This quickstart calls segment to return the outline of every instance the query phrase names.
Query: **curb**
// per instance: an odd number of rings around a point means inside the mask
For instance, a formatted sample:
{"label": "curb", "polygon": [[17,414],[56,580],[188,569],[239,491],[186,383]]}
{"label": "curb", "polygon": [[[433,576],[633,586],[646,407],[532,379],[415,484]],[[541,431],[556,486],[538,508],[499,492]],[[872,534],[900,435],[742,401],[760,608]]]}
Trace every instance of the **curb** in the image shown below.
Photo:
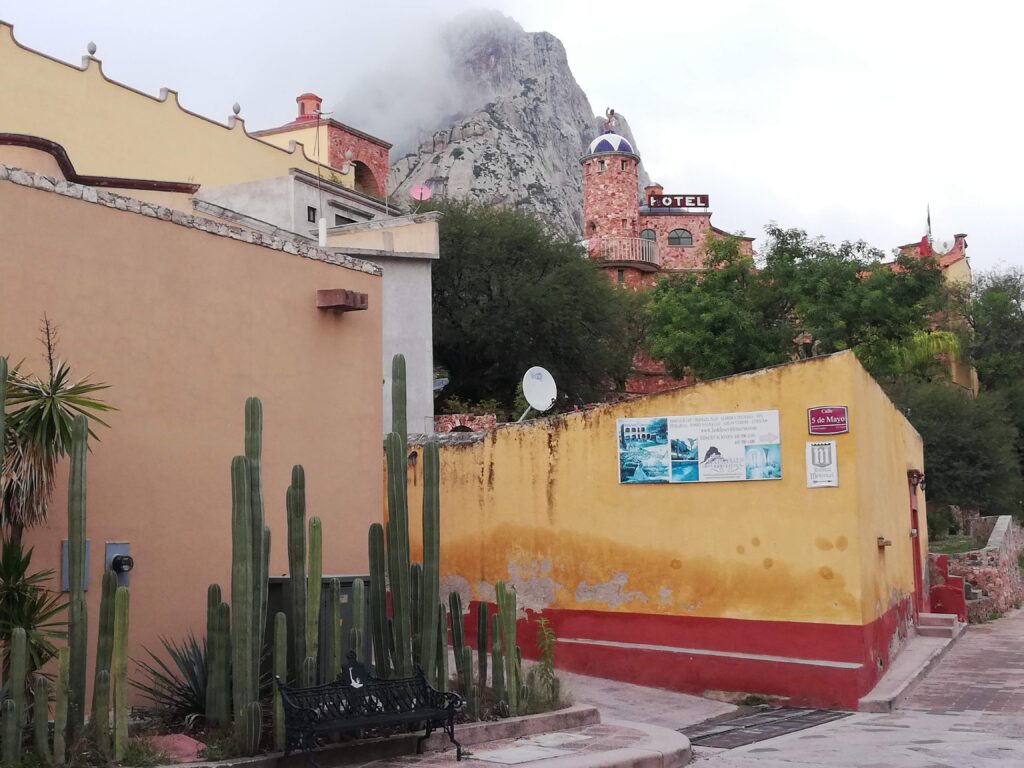
{"label": "curb", "polygon": [[909,678],[904,681],[890,696],[872,698],[870,693],[860,699],[856,711],[866,713],[888,713],[893,711],[908,697],[927,674],[944,656],[955,643],[966,634],[969,625],[964,625],[956,634],[940,647],[934,650]]}

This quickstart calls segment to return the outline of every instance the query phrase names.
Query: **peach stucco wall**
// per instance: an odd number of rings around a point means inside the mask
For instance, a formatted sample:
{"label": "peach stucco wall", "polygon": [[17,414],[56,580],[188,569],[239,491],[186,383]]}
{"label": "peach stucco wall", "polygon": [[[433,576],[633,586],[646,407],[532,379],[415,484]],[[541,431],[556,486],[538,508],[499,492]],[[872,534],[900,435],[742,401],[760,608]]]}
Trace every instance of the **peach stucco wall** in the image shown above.
{"label": "peach stucco wall", "polygon": [[[380,363],[381,353],[380,276],[218,236],[165,221],[0,181],[0,352],[29,370],[43,372],[39,328],[44,313],[60,328],[59,351],[78,376],[88,374],[111,385],[104,397],[115,406],[89,455],[87,536],[91,541],[89,607],[90,653],[94,649],[104,542],[128,541],[134,558],[130,656],[143,657],[143,647],[157,648],[160,634],[179,639],[190,629],[203,634],[207,584],[218,581],[227,590],[230,571],[230,461],[243,447],[243,405],[247,395],[261,396],[264,409],[264,485],[266,518],[272,531],[271,576],[287,571],[284,498],[292,464],[302,463],[306,469],[309,514],[323,518],[324,573],[366,572],[366,526],[379,518],[382,503]],[[60,540],[66,536],[66,470],[63,466],[47,525],[27,533],[39,568],[59,568]],[[315,309],[315,290],[340,287],[369,294],[369,310],[334,315]]]}

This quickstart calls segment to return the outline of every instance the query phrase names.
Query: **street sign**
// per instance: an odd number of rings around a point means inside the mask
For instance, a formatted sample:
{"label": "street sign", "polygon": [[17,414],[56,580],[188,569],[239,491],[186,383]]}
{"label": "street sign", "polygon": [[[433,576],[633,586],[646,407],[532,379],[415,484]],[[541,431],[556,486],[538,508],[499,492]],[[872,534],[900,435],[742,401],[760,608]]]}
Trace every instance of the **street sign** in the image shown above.
{"label": "street sign", "polygon": [[810,434],[819,435],[830,435],[841,434],[849,432],[848,406],[820,406],[808,409],[808,430]]}

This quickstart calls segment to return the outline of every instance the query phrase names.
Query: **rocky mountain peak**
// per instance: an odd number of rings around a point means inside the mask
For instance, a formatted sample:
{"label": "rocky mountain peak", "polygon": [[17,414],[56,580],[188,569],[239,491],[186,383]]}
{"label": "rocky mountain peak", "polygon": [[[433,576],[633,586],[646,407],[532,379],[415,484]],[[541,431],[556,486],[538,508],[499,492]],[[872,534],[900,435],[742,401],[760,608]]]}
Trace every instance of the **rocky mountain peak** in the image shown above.
{"label": "rocky mountain peak", "polygon": [[[404,200],[411,185],[426,184],[439,196],[521,208],[535,212],[557,230],[571,235],[581,232],[582,176],[579,162],[592,139],[601,131],[601,122],[571,72],[563,43],[548,32],[527,33],[516,21],[496,12],[479,12],[460,17],[440,31],[437,42],[443,59],[446,79],[443,101],[433,115],[418,114],[419,126],[413,141],[397,142],[387,189],[394,200]],[[637,146],[625,118],[619,114],[616,130]],[[641,168],[641,187],[649,181]],[[431,123],[425,131],[423,121]]]}

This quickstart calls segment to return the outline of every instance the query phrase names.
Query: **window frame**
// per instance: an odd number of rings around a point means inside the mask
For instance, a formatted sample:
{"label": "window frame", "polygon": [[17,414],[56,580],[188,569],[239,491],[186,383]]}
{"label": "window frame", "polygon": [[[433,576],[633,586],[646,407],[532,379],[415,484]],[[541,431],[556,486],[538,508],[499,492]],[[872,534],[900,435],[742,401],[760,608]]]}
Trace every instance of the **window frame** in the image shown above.
{"label": "window frame", "polygon": [[[652,242],[657,242],[657,233],[655,229],[650,228],[646,228],[641,230],[639,234],[639,238]],[[645,233],[650,233],[650,237],[646,236]]]}
{"label": "window frame", "polygon": [[[694,244],[692,232],[690,230],[683,228],[678,228],[669,231],[667,241],[669,246],[674,247],[690,247]],[[674,238],[676,240],[682,239],[678,233],[685,233],[685,236],[688,240],[688,242],[673,242]]]}
{"label": "window frame", "polygon": [[316,207],[307,205],[307,223],[317,223],[318,219]]}

